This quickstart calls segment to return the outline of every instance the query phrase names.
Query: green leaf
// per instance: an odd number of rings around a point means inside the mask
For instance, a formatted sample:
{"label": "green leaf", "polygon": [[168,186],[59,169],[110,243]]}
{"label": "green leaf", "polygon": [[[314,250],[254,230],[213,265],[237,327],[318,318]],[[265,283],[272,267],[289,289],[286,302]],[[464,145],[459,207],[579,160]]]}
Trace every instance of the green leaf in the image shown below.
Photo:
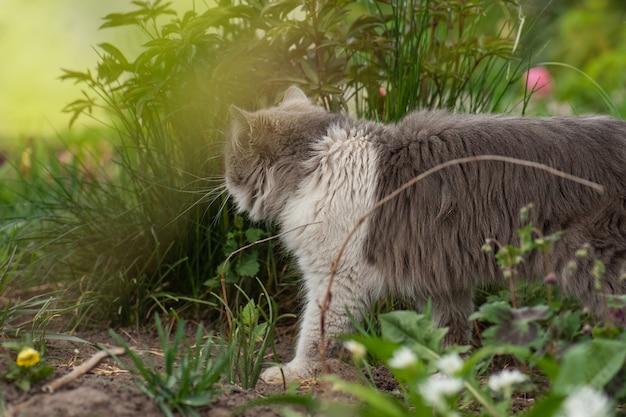
{"label": "green leaf", "polygon": [[482,305],[479,311],[470,316],[470,320],[478,319],[485,320],[496,324],[482,333],[486,342],[506,343],[521,346],[530,345],[541,340],[540,336],[544,331],[536,322],[547,318],[549,314],[549,308],[544,305],[514,309],[506,302],[502,301],[499,301]]}
{"label": "green leaf", "polygon": [[505,301],[495,301],[495,302],[483,304],[478,311],[470,315],[469,319],[470,321],[477,320],[484,320],[496,324],[510,321],[512,317],[511,309],[512,309],[509,303]]}
{"label": "green leaf", "polygon": [[312,64],[308,61],[304,59],[300,61],[300,65],[305,75],[311,84],[316,86],[319,85],[319,77],[316,69],[313,68]]}
{"label": "green leaf", "polygon": [[564,354],[560,370],[553,384],[553,392],[562,395],[567,395],[575,387],[585,385],[601,389],[620,371],[626,359],[626,342],[617,340],[595,339],[584,343],[580,343],[572,347]]}
{"label": "green leaf", "polygon": [[18,387],[24,391],[28,391],[30,390],[31,384],[29,380],[25,378],[23,379],[17,380],[15,383]]}
{"label": "green leaf", "polygon": [[252,251],[243,254],[236,266],[236,271],[238,275],[252,277],[256,275],[259,271],[260,267],[258,260],[258,251]]}
{"label": "green leaf", "polygon": [[31,376],[30,381],[34,383],[34,382],[38,382],[43,380],[49,377],[54,371],[54,367],[53,367],[49,365],[41,365],[37,367],[31,372]]}
{"label": "green leaf", "polygon": [[121,51],[116,47],[109,43],[100,43],[98,46],[117,60],[117,62],[125,66],[129,64],[127,60]]}
{"label": "green leaf", "polygon": [[132,12],[128,13],[112,13],[107,15],[102,19],[106,22],[99,27],[99,29],[139,24],[140,21],[138,12]]}
{"label": "green leaf", "polygon": [[251,327],[257,322],[258,318],[258,312],[255,304],[253,300],[250,300],[244,307],[241,312],[240,317],[243,324],[249,327]]}
{"label": "green leaf", "polygon": [[407,345],[418,351],[421,354],[433,358],[439,357],[436,352],[440,350],[441,342],[448,329],[440,329],[436,328],[433,322],[422,314],[419,314],[413,311],[394,311],[394,312],[382,314],[379,317],[381,329],[381,335],[385,339],[395,343]]}
{"label": "green leaf", "polygon": [[372,387],[346,381],[331,375],[326,378],[333,384],[333,390],[341,391],[352,395],[358,399],[366,403],[368,407],[376,414],[388,417],[403,417],[410,416],[409,410],[403,406],[400,402],[393,398]]}
{"label": "green leaf", "polygon": [[538,402],[526,416],[527,417],[536,417],[555,416],[557,412],[560,408],[565,398],[564,396],[554,395],[549,395],[548,397],[544,398]]}
{"label": "green leaf", "polygon": [[93,81],[90,71],[84,71],[86,72],[68,70],[61,68],[63,74],[59,77],[61,80],[65,80],[74,79],[75,83],[84,82],[89,82]]}
{"label": "green leaf", "polygon": [[255,228],[251,228],[246,230],[245,234],[247,243],[253,243],[259,240],[260,240],[264,233],[265,232],[261,229]]}

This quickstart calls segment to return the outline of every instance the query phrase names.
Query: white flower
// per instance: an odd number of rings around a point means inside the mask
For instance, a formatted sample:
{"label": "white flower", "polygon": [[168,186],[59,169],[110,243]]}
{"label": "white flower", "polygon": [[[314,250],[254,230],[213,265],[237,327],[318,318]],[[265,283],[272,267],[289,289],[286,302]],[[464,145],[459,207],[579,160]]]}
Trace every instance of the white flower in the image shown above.
{"label": "white flower", "polygon": [[457,374],[463,367],[464,363],[461,357],[456,353],[452,353],[443,356],[436,362],[436,366],[440,371],[449,376],[453,376]]}
{"label": "white flower", "polygon": [[493,391],[498,392],[503,391],[506,395],[510,394],[510,390],[513,385],[525,382],[529,378],[518,370],[512,370],[506,369],[499,373],[500,374],[491,375],[488,381],[488,387]]}
{"label": "white flower", "polygon": [[388,365],[393,368],[400,369],[404,369],[409,368],[413,366],[417,363],[417,357],[414,352],[410,349],[403,346],[395,351],[391,359],[389,360]]}
{"label": "white flower", "polygon": [[367,352],[366,347],[362,344],[353,340],[346,340],[343,345],[352,355],[354,360],[358,361],[362,360],[365,356]]}
{"label": "white flower", "polygon": [[561,412],[558,417],[607,417],[613,415],[610,400],[604,393],[588,386],[584,386],[576,389],[566,398],[561,407]]}
{"label": "white flower", "polygon": [[439,375],[431,375],[427,380],[419,385],[418,389],[426,402],[438,410],[445,410],[447,407],[445,399],[459,393],[463,388],[464,384],[463,379]]}

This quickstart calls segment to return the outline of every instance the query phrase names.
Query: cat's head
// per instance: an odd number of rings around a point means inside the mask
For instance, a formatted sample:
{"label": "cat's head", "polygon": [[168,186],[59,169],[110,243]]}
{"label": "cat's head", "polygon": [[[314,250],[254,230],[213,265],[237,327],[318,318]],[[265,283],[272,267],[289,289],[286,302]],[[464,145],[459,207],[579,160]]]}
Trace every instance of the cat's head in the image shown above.
{"label": "cat's head", "polygon": [[311,103],[304,93],[296,87],[290,87],[286,92],[282,101],[278,106],[250,113],[231,105],[231,119],[230,136],[225,149],[225,174],[226,184],[240,211],[247,212],[253,220],[274,220],[282,209],[286,200],[296,189],[301,176],[302,163],[309,155],[312,141],[324,134],[332,116],[322,108]]}

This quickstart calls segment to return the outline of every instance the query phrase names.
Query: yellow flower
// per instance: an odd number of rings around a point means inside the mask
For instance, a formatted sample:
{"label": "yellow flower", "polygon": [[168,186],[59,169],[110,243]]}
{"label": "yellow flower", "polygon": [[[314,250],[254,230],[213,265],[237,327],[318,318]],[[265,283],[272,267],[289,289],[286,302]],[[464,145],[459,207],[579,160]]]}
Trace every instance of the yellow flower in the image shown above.
{"label": "yellow flower", "polygon": [[29,347],[24,347],[19,353],[16,361],[17,365],[23,367],[28,368],[33,366],[40,362],[40,355],[38,351],[34,349]]}

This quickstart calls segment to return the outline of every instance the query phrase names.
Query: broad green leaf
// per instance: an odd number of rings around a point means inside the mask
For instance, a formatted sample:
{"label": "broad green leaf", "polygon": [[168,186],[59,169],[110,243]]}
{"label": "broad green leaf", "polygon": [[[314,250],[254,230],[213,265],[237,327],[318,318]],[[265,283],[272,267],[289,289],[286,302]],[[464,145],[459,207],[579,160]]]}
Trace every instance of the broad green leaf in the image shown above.
{"label": "broad green leaf", "polygon": [[448,329],[437,329],[432,321],[428,319],[423,315],[412,311],[395,311],[390,313],[382,314],[379,317],[381,325],[381,334],[383,338],[396,343],[409,345],[411,347],[418,350],[421,355],[425,355],[432,358],[437,356],[436,351],[440,349],[441,341]]}
{"label": "broad green leaf", "polygon": [[333,390],[344,392],[352,395],[367,404],[368,408],[387,417],[405,417],[411,415],[408,409],[395,399],[374,388],[356,383],[349,382],[330,375],[327,379],[332,382]]}
{"label": "broad green leaf", "polygon": [[536,417],[555,416],[557,412],[560,408],[564,400],[565,396],[553,395],[549,395],[549,396],[540,400],[525,417]]}
{"label": "broad green leaf", "polygon": [[260,240],[264,233],[265,232],[261,229],[255,228],[250,228],[245,231],[245,234],[247,242],[252,243],[256,242],[256,241]]}
{"label": "broad green leaf", "polygon": [[620,370],[626,359],[626,342],[617,340],[595,339],[584,343],[580,343],[570,348],[563,356],[560,370],[553,384],[553,391],[558,394],[567,395],[573,387],[587,385],[601,390]]}
{"label": "broad green leaf", "polygon": [[242,276],[254,277],[259,271],[260,267],[258,260],[258,251],[251,251],[243,254],[241,258],[237,264],[235,269],[238,274]]}
{"label": "broad green leaf", "polygon": [[500,323],[504,321],[510,321],[512,317],[511,308],[510,304],[505,301],[497,301],[495,302],[483,304],[478,311],[470,315],[469,319],[470,321],[477,320],[485,320],[495,324]]}

